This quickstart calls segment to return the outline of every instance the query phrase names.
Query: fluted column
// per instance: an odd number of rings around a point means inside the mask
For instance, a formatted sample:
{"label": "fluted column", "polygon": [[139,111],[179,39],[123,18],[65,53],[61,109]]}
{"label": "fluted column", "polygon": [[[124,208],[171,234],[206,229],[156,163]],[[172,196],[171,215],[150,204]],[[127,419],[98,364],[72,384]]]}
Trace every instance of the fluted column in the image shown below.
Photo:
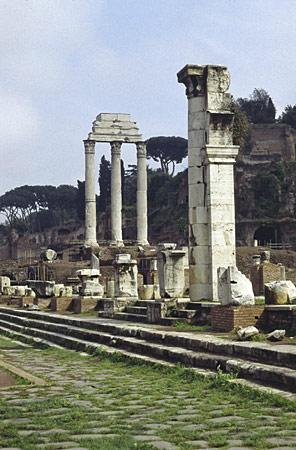
{"label": "fluted column", "polygon": [[137,208],[137,244],[148,245],[148,235],[147,212],[147,175],[146,152],[146,147],[145,143],[137,143]]}
{"label": "fluted column", "polygon": [[123,246],[122,233],[122,205],[121,170],[121,142],[112,142],[111,145],[111,237],[112,243],[118,246]]}
{"label": "fluted column", "polygon": [[85,154],[85,246],[98,247],[96,235],[96,192],[95,187],[96,187],[95,164],[95,141],[91,140],[84,140]]}

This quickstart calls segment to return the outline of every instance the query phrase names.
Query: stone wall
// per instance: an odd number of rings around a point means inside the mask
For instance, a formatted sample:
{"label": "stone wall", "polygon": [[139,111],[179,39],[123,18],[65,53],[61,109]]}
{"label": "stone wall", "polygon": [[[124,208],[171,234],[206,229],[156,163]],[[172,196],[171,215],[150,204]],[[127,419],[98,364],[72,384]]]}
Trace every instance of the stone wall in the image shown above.
{"label": "stone wall", "polygon": [[291,126],[283,124],[253,124],[251,127],[250,142],[249,144],[251,149],[248,158],[259,161],[268,159],[268,161],[282,159],[286,161],[295,160],[296,131]]}

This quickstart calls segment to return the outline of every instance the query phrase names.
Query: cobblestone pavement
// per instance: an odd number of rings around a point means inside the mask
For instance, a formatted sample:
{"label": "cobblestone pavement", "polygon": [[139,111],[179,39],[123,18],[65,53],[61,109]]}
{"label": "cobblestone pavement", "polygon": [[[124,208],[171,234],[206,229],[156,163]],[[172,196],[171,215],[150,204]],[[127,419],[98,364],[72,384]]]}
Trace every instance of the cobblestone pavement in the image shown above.
{"label": "cobblestone pavement", "polygon": [[216,383],[183,377],[184,371],[176,369],[173,373],[151,367],[135,366],[103,357],[93,357],[62,350],[43,350],[27,347],[0,345],[0,357],[20,368],[49,381],[46,386],[20,385],[0,389],[0,448],[37,449],[131,449],[226,449],[230,450],[265,449],[296,449],[296,415],[295,404],[277,400],[256,393],[240,392],[230,386],[224,387],[223,380]]}

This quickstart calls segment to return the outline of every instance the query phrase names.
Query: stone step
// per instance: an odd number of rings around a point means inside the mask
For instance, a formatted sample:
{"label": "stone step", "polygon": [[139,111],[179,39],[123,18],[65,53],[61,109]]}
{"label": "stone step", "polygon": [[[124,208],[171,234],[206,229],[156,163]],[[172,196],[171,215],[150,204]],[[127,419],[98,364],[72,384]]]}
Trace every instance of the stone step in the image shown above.
{"label": "stone step", "polygon": [[178,310],[177,313],[177,317],[179,318],[192,319],[197,313],[197,311],[193,309],[193,310],[188,309],[184,309],[182,310]]}
{"label": "stone step", "polygon": [[204,309],[205,310],[209,310],[214,307],[220,304],[216,302],[190,302],[190,300],[186,306],[186,309],[195,310],[200,310]]}
{"label": "stone step", "polygon": [[[234,359],[230,359],[226,356],[196,352],[179,347],[171,347],[157,343],[148,342],[142,339],[133,337],[115,336],[105,333],[100,333],[75,327],[67,327],[63,325],[52,324],[39,321],[31,321],[27,319],[24,320],[25,326],[2,320],[0,322],[0,330],[12,331],[22,334],[26,334],[45,341],[50,341],[57,345],[79,351],[84,351],[93,353],[100,349],[100,344],[106,345],[138,355],[146,355],[161,361],[167,361],[173,363],[180,363],[191,367],[214,370],[218,368],[227,372],[236,372],[238,376],[248,379],[254,380],[272,386],[279,386],[284,389],[291,392],[296,392],[296,372],[290,369],[258,363],[246,360]],[[43,330],[42,327],[51,328],[56,331]],[[30,321],[34,326],[29,327]],[[17,319],[21,322],[21,317]]]}
{"label": "stone step", "polygon": [[133,314],[146,316],[147,314],[147,307],[139,306],[127,306],[124,312],[125,312]]}
{"label": "stone step", "polygon": [[135,304],[134,306],[147,307],[148,304],[153,303],[156,301],[154,300],[138,300]]}
{"label": "stone step", "polygon": [[[57,314],[35,311],[22,310],[4,307],[0,307],[0,318],[10,322],[17,322],[19,317],[24,321],[29,318],[33,322],[26,322],[31,325],[32,323],[40,321],[58,325],[63,325],[80,329],[98,331],[111,334],[117,336],[130,336],[145,340],[149,342],[156,342],[170,346],[182,347],[186,349],[195,351],[225,355],[232,358],[237,358],[251,360],[262,363],[296,369],[296,347],[281,345],[271,345],[267,343],[255,342],[247,342],[233,341],[229,339],[224,339],[211,335],[189,332],[181,332],[169,330],[129,323],[119,323],[110,319],[85,319]],[[183,319],[175,318],[171,318],[170,321],[180,321]]]}
{"label": "stone step", "polygon": [[161,319],[161,325],[166,326],[173,326],[177,323],[188,323],[188,320],[186,318],[174,317],[166,317]]}
{"label": "stone step", "polygon": [[129,321],[136,323],[140,322],[144,323],[147,322],[147,316],[142,314],[133,313],[125,312],[117,312],[119,313],[115,313],[112,318],[116,320]]}

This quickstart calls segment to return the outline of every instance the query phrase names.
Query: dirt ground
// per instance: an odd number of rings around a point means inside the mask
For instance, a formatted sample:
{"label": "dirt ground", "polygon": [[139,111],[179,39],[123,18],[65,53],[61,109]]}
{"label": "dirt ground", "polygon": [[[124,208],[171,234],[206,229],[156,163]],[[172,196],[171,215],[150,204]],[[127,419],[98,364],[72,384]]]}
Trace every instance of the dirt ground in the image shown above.
{"label": "dirt ground", "polygon": [[16,384],[16,381],[14,377],[9,373],[1,369],[0,370],[0,388],[12,386]]}

